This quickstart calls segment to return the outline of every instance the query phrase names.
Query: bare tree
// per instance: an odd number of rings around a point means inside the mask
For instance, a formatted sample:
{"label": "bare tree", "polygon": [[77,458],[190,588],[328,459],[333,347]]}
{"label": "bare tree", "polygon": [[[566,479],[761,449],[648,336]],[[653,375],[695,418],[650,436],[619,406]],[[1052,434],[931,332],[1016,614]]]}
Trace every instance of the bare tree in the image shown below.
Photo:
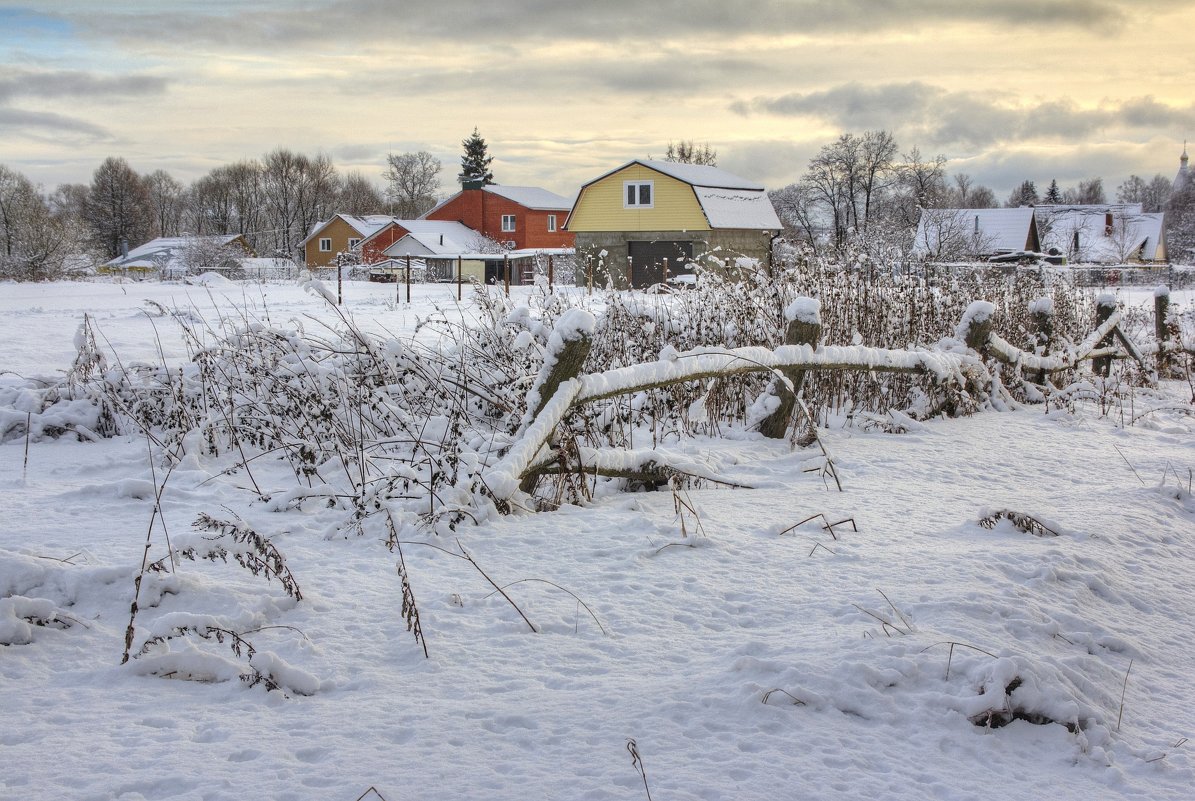
{"label": "bare tree", "polygon": [[808,245],[816,255],[819,249],[818,244],[819,233],[818,212],[812,189],[807,183],[799,182],[769,193],[769,197],[780,220],[784,225],[791,239],[802,241]]}
{"label": "bare tree", "polygon": [[844,243],[857,215],[857,190],[859,186],[859,140],[850,134],[842,134],[834,143],[822,147],[818,154],[813,157],[802,181],[811,197],[829,213],[834,244],[839,247]]}
{"label": "bare tree", "polygon": [[237,244],[223,242],[226,237],[214,236],[185,236],[180,251],[175,256],[188,275],[196,275],[215,270],[231,271],[238,259],[248,254]]}
{"label": "bare tree", "polygon": [[134,247],[149,239],[152,228],[149,194],[142,180],[123,158],[110,157],[104,161],[94,174],[84,211],[84,218],[98,247],[110,258],[120,254],[123,241]]}
{"label": "bare tree", "polygon": [[946,261],[973,260],[991,255],[994,248],[994,238],[982,230],[977,216],[957,209],[923,208],[916,246],[927,261]]}
{"label": "bare tree", "polygon": [[235,216],[232,184],[227,172],[227,166],[215,169],[194,183],[190,193],[189,218],[188,226],[190,232],[199,235],[226,234],[233,230],[235,223]]}
{"label": "bare tree", "polygon": [[717,166],[717,152],[711,148],[708,143],[697,144],[691,140],[682,140],[676,143],[669,141],[665,156],[665,161],[700,165]]}
{"label": "bare tree", "polygon": [[263,235],[258,239],[273,251],[280,251],[292,258],[302,259],[300,244],[315,222],[331,217],[340,188],[340,180],[329,157],[321,153],[314,158],[282,148],[268,154],[262,163]]}
{"label": "bare tree", "polygon": [[1074,205],[1105,205],[1107,201],[1102,182],[1102,178],[1097,177],[1081,181],[1077,187],[1066,189],[1063,194],[1063,200],[1065,204]]}
{"label": "bare tree", "polygon": [[435,204],[440,185],[441,162],[426,151],[402,153],[398,155],[390,154],[387,158],[387,168],[383,175],[387,182],[386,197],[390,204],[392,214],[404,219],[414,219],[430,210]]}
{"label": "bare tree", "polygon": [[157,170],[143,177],[143,182],[147,190],[151,214],[152,236],[160,237],[177,236],[181,233],[185,207],[185,191],[183,185],[164,170]]}
{"label": "bare tree", "polygon": [[57,277],[62,274],[72,241],[67,217],[55,215],[36,187],[22,174],[0,165],[0,277],[18,280],[44,280]]}
{"label": "bare tree", "polygon": [[337,210],[352,215],[380,214],[384,212],[385,203],[373,182],[362,173],[358,172],[350,172],[344,176],[337,202]]}
{"label": "bare tree", "polygon": [[946,157],[940,154],[927,159],[923,157],[918,147],[915,146],[902,156],[902,161],[897,167],[897,193],[892,212],[907,229],[913,229],[917,224],[921,209],[945,207],[949,192],[945,177]]}
{"label": "bare tree", "polygon": [[[863,195],[863,217],[861,224],[863,231],[867,229],[872,219],[873,201],[877,199],[880,193],[892,185],[896,177],[894,171],[894,161],[897,151],[897,146],[893,134],[887,130],[866,131],[859,143],[859,147],[857,151],[860,162],[858,171],[859,177],[858,183]],[[860,222],[856,216],[856,225],[860,227]]]}
{"label": "bare tree", "polygon": [[1116,196],[1119,203],[1141,203],[1143,212],[1152,213],[1164,210],[1172,192],[1172,185],[1170,180],[1161,174],[1156,174],[1153,179],[1148,182],[1136,175],[1132,175],[1117,188]]}
{"label": "bare tree", "polygon": [[953,175],[954,186],[950,188],[946,197],[945,205],[954,208],[972,209],[995,208],[999,205],[994,192],[988,187],[981,185],[976,185],[972,177],[964,172]]}

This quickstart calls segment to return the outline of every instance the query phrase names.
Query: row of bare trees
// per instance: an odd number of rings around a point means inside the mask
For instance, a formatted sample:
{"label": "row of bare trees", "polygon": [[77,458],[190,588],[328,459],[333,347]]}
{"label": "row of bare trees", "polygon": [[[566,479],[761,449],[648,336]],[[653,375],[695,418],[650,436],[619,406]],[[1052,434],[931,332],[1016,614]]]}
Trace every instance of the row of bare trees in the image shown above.
{"label": "row of bare trees", "polygon": [[[903,153],[890,131],[876,130],[857,135],[846,132],[820,149],[799,181],[769,194],[786,231],[787,238],[817,253],[828,251],[844,257],[860,253],[883,260],[906,257],[913,245],[913,233],[924,210],[996,208],[1001,205],[993,191],[963,172],[948,176],[944,155],[924,156],[916,146]],[[1171,260],[1195,261],[1195,181],[1173,191],[1170,181],[1160,174],[1148,181],[1134,174],[1117,188],[1118,203],[1141,203],[1145,212],[1167,211],[1166,234]],[[1039,194],[1033,180],[1026,180],[1014,190],[1004,205],[1013,206],[1107,204],[1102,178],[1094,177],[1064,189],[1054,179],[1044,194]]]}
{"label": "row of bare trees", "polygon": [[771,193],[772,203],[791,234],[816,252],[828,248],[839,252],[865,242],[871,248],[885,249],[909,240],[921,208],[956,206],[986,202],[992,191],[975,185],[968,175],[956,176],[953,187],[945,173],[946,158],[942,155],[924,156],[916,146],[902,153],[891,131],[879,130],[857,135],[844,133],[813,156],[803,177],[795,183]]}
{"label": "row of bare trees", "polygon": [[118,256],[124,246],[133,247],[161,236],[243,234],[259,255],[301,258],[301,243],[315,223],[337,213],[360,214],[386,213],[415,218],[438,201],[440,162],[426,152],[389,155],[383,178],[387,181],[384,195],[367,176],[356,172],[340,173],[326,154],[308,155],[280,147],[264,156],[217,167],[187,186],[162,169],[141,175],[124,158],[108,157],[95,171],[89,184],[65,184],[48,194],[20,173],[0,164],[0,279],[41,280],[61,276],[73,266],[88,266]]}

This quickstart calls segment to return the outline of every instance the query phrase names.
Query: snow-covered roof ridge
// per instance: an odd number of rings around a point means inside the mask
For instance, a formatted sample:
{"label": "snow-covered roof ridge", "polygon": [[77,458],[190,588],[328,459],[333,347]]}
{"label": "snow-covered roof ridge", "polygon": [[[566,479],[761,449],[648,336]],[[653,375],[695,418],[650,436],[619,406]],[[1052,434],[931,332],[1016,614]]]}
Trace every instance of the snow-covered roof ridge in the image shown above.
{"label": "snow-covered roof ridge", "polygon": [[365,215],[357,216],[341,213],[337,213],[328,219],[314,224],[309,234],[300,244],[305,245],[314,238],[336,219],[341,219],[364,238],[370,237],[390,223],[399,219],[391,215]]}
{"label": "snow-covered roof ridge", "polygon": [[695,187],[702,187],[759,191],[766,190],[763,185],[743,178],[718,167],[653,160],[636,160],[618,169],[622,169],[631,164],[638,163]]}
{"label": "snow-covered roof ridge", "polygon": [[109,265],[123,265],[142,260],[152,260],[153,256],[169,257],[176,251],[185,247],[190,243],[212,243],[218,245],[227,245],[240,238],[243,234],[183,236],[173,237],[158,237],[129,250],[127,257],[123,256],[118,256],[105,263]]}
{"label": "snow-covered roof ridge", "polygon": [[977,240],[985,249],[994,253],[1020,251],[1026,249],[1026,242],[1035,217],[1035,208],[1026,206],[1014,208],[962,209],[923,209],[918,222],[914,245],[915,253],[937,253],[943,246],[945,240],[951,237],[961,237]]}
{"label": "snow-covered roof ridge", "polygon": [[1045,250],[1052,247],[1068,254],[1073,262],[1115,263],[1138,257],[1145,262],[1159,260],[1164,253],[1165,229],[1165,216],[1163,212],[1144,213],[1142,203],[1036,207],[1034,212],[1042,226],[1042,245]]}
{"label": "snow-covered roof ridge", "polygon": [[483,187],[483,191],[500,196],[517,203],[529,209],[540,210],[567,210],[571,207],[572,203],[569,199],[543,188],[532,186],[511,186],[495,184],[490,184]]}

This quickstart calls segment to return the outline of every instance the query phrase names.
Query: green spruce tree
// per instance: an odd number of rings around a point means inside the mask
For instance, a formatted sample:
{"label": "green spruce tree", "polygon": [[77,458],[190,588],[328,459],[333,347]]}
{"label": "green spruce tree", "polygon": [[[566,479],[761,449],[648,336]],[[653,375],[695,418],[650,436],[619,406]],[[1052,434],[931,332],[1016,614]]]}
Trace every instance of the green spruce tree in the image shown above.
{"label": "green spruce tree", "polygon": [[1043,203],[1048,204],[1061,204],[1063,201],[1062,193],[1058,186],[1056,179],[1052,179],[1051,183],[1043,199]]}
{"label": "green spruce tree", "polygon": [[461,159],[461,173],[459,180],[463,183],[471,181],[481,181],[483,185],[493,184],[493,173],[489,170],[492,159],[488,154],[487,144],[475,126],[472,135],[463,141],[464,153]]}

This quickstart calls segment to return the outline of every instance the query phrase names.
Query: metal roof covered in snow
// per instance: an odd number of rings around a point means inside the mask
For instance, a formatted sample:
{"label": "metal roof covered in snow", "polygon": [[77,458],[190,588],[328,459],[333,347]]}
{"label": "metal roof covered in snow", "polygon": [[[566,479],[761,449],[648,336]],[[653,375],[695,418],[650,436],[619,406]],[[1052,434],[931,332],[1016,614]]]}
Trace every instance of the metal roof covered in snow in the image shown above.
{"label": "metal roof covered in snow", "polygon": [[1035,223],[1033,207],[1014,208],[966,209],[923,209],[918,224],[913,251],[920,254],[938,254],[952,241],[974,245],[978,255],[1024,251],[1031,240],[1031,228]]}

